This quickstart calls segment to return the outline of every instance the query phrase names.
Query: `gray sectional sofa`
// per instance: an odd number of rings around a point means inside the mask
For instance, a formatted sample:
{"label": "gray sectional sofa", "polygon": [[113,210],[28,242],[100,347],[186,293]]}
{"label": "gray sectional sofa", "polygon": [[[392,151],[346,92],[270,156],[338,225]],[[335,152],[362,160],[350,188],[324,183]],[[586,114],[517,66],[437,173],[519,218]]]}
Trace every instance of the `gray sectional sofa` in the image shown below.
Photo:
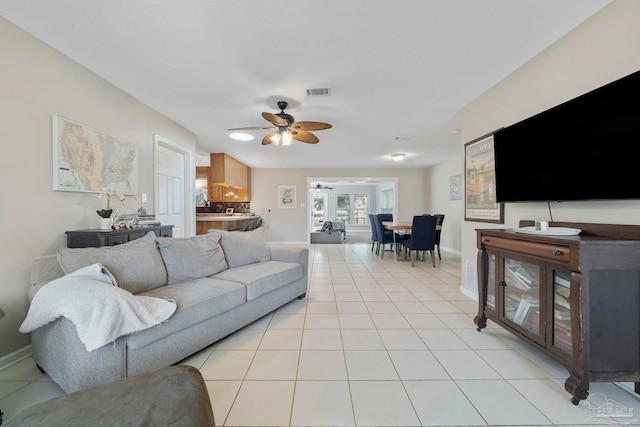
{"label": "gray sectional sofa", "polygon": [[248,232],[231,232],[217,231],[204,235],[185,238],[157,238],[151,231],[143,238],[119,246],[99,248],[59,249],[56,255],[43,256],[33,261],[31,299],[47,283],[79,269],[97,263],[104,265],[115,278],[119,287],[138,296],[158,297],[176,301],[177,308],[168,320],[142,331],[122,336],[95,350],[89,352],[79,338],[75,325],[64,316],[32,331],[32,355],[37,364],[67,393],[174,364],[291,301],[306,296],[308,281],[308,248],[266,243],[262,227]]}

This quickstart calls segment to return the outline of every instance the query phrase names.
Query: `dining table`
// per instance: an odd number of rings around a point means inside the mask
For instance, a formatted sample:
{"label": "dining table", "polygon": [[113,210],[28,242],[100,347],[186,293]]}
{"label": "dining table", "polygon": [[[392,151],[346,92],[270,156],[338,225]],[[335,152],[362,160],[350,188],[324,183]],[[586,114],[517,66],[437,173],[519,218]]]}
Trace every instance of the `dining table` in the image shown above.
{"label": "dining table", "polygon": [[[395,235],[396,237],[395,231],[403,231],[406,233],[411,231],[412,227],[412,221],[384,221],[382,222],[384,230],[389,230],[393,231],[393,237],[394,249],[396,246],[396,240]],[[436,230],[442,230],[442,225],[436,225]]]}
{"label": "dining table", "polygon": [[[387,230],[396,231],[400,231],[402,230],[407,231],[411,231],[412,227],[412,221],[383,221],[382,223],[384,228]],[[436,225],[436,230],[441,230],[443,226],[439,225]]]}

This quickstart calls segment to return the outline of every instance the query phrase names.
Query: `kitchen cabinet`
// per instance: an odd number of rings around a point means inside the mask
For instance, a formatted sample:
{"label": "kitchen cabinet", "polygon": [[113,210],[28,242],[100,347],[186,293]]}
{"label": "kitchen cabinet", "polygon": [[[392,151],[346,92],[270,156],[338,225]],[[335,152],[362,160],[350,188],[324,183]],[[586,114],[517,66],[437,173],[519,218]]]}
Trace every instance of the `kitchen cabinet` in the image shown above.
{"label": "kitchen cabinet", "polygon": [[[509,229],[477,229],[479,311],[474,320],[480,331],[491,320],[564,365],[570,374],[565,383],[565,390],[570,393],[574,404],[588,396],[589,383],[595,381],[634,381],[637,393],[640,389],[640,259],[640,226],[551,222],[550,227],[580,228],[583,232],[575,236],[556,236],[524,233]],[[532,226],[534,221],[520,221],[520,227]]]}
{"label": "kitchen cabinet", "polygon": [[[223,153],[210,153],[210,166],[208,169],[208,193],[210,201],[235,202],[250,202],[251,171],[250,168],[228,155]],[[233,194],[228,193],[233,192]]]}

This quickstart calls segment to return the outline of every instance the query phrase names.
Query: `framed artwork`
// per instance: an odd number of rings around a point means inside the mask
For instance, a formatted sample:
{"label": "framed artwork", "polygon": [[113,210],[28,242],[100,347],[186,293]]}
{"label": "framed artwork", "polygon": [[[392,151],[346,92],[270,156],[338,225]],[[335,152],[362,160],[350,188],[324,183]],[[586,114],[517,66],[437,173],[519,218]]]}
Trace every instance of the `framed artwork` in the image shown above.
{"label": "framed artwork", "polygon": [[229,215],[233,214],[234,212],[234,208],[226,208],[226,214]]}
{"label": "framed artwork", "polygon": [[494,131],[477,139],[465,144],[465,221],[473,221],[497,223],[504,224],[504,205],[496,202],[495,181]]}
{"label": "framed artwork", "polygon": [[52,116],[53,170],[53,190],[66,191],[95,192],[102,192],[106,189],[114,190],[124,194],[132,195],[137,193],[138,177],[138,149],[137,145],[106,133],[56,116]]}
{"label": "framed artwork", "polygon": [[462,200],[462,175],[458,174],[450,177],[450,200]]}
{"label": "framed artwork", "polygon": [[297,205],[297,191],[295,185],[278,185],[278,208],[295,208]]}

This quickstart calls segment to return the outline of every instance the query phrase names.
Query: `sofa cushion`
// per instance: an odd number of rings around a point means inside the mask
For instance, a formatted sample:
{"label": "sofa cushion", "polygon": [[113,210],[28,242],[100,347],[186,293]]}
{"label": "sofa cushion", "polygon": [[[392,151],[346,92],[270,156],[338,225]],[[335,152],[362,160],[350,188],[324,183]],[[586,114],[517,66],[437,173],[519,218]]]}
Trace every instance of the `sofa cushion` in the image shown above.
{"label": "sofa cushion", "polygon": [[270,260],[270,254],[264,233],[264,228],[260,227],[251,231],[235,231],[211,230],[208,234],[220,234],[221,238],[220,243],[225,255],[229,269],[236,267]]}
{"label": "sofa cushion", "polygon": [[57,252],[57,259],[65,275],[84,267],[97,263],[103,264],[115,277],[119,287],[135,294],[156,288],[167,284],[167,272],[161,256],[156,244],[156,237],[153,232],[149,232],[143,237],[121,245],[96,248],[60,248]]}
{"label": "sofa cushion", "polygon": [[303,277],[303,270],[301,265],[297,263],[293,263],[276,261],[265,261],[265,262],[250,264],[223,271],[214,276],[214,278],[243,283],[246,287],[247,291],[247,300],[251,300]]}
{"label": "sofa cushion", "polygon": [[168,278],[168,284],[173,284],[213,275],[214,274],[227,269],[227,263],[223,252],[219,244],[220,238],[220,234],[207,234],[181,238],[162,237],[156,239],[163,260],[166,267]]}
{"label": "sofa cushion", "polygon": [[169,285],[146,292],[140,295],[171,299],[177,302],[177,308],[170,320],[155,327],[127,337],[127,348],[140,348],[196,324],[237,307],[246,302],[246,287],[241,283],[210,278],[199,278],[191,281]]}

